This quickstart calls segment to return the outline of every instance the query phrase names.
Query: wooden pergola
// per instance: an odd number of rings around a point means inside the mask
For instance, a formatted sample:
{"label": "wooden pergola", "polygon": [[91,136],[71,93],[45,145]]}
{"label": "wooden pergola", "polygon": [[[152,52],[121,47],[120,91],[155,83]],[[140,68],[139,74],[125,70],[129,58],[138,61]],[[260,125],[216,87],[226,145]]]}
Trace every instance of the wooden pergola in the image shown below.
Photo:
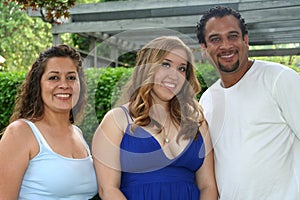
{"label": "wooden pergola", "polygon": [[[93,63],[97,66],[98,58],[106,62],[116,61],[119,55],[123,54],[124,52],[135,51],[150,40],[161,35],[175,35],[180,37],[192,48],[196,50],[200,49],[195,32],[195,27],[201,16],[208,8],[220,5],[227,5],[239,11],[245,19],[249,29],[250,45],[254,46],[280,44],[294,44],[291,48],[279,49],[250,50],[250,56],[298,55],[300,55],[300,0],[294,0],[283,1],[279,0],[177,0],[132,0],[130,1],[123,1],[88,4],[79,4],[70,10],[71,16],[69,20],[61,24],[56,24],[52,26],[53,41],[54,44],[60,43],[60,35],[66,33],[76,33],[89,39],[90,43],[90,51],[85,55],[94,57]],[[102,56],[97,48],[100,44],[108,47],[104,49],[111,49],[109,56]],[[40,16],[38,12],[30,11],[29,16]],[[198,59],[201,54],[197,53]]]}

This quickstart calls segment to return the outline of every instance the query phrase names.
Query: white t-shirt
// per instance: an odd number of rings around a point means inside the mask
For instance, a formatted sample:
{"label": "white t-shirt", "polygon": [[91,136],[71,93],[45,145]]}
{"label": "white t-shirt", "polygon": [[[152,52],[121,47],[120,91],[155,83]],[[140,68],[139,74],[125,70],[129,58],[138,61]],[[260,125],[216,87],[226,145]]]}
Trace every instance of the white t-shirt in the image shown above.
{"label": "white t-shirt", "polygon": [[229,88],[222,88],[220,79],[208,89],[201,97],[200,103],[203,107],[205,116],[208,122],[209,126],[215,153],[215,165],[216,177],[220,196],[220,200],[300,200],[300,77],[296,72],[285,66],[275,63],[256,60],[250,69],[239,82]]}

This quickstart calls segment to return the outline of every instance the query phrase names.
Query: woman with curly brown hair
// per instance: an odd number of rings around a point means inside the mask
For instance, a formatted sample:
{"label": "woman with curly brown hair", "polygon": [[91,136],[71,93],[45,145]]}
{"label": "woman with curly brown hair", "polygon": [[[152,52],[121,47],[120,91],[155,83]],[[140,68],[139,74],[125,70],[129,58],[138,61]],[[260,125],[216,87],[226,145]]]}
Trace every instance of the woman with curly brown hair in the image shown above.
{"label": "woman with curly brown hair", "polygon": [[200,90],[200,86],[195,75],[194,68],[193,54],[188,46],[184,44],[182,40],[177,37],[169,36],[162,36],[151,41],[138,52],[136,65],[134,71],[121,100],[128,102],[112,109],[104,117],[95,134],[93,141],[93,150],[94,162],[98,179],[100,197],[104,200],[109,199],[127,199],[132,200],[149,199],[153,200],[200,199],[217,199],[217,194],[213,168],[213,154],[210,142],[210,138],[202,111],[195,97]]}
{"label": "woman with curly brown hair", "polygon": [[65,199],[80,200],[92,198],[97,192],[97,183],[91,155],[88,146],[83,137],[80,129],[72,123],[78,121],[83,113],[86,97],[86,87],[80,54],[74,49],[66,45],[60,45],[54,46],[41,53],[32,66],[23,83],[19,94],[17,97],[14,111],[10,119],[10,123],[6,129],[0,143],[0,199],[8,199],[31,200],[36,199],[53,200]]}

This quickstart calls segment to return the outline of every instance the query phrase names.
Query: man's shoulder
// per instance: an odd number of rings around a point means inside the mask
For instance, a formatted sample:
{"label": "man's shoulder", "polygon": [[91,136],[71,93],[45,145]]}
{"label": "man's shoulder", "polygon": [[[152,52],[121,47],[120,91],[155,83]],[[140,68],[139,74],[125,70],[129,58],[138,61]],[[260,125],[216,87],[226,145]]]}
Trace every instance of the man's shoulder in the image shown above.
{"label": "man's shoulder", "polygon": [[253,68],[254,66],[254,70],[252,70],[255,76],[258,76],[266,78],[270,81],[273,80],[277,79],[277,77],[285,71],[291,71],[292,69],[286,66],[279,63],[268,61],[259,60],[255,60],[254,63]]}
{"label": "man's shoulder", "polygon": [[205,99],[211,98],[211,93],[213,92],[215,93],[216,91],[220,91],[222,90],[223,92],[223,88],[221,86],[221,79],[218,79],[217,81],[210,86],[206,90],[201,96],[199,102],[203,101]]}
{"label": "man's shoulder", "polygon": [[260,68],[258,69],[265,70],[276,71],[280,71],[285,70],[290,68],[282,64],[270,61],[259,60],[255,60],[254,63],[254,65],[256,65]]}

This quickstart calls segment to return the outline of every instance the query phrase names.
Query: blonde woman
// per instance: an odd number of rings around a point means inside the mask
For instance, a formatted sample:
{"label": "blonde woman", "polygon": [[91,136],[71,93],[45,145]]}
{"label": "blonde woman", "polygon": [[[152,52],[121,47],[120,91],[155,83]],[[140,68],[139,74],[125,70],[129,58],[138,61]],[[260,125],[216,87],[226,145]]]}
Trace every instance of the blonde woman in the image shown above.
{"label": "blonde woman", "polygon": [[200,90],[200,86],[195,75],[192,51],[177,37],[166,36],[157,38],[151,41],[138,52],[136,65],[131,78],[122,98],[126,103],[109,111],[104,117],[95,134],[93,141],[93,155],[95,159],[95,167],[98,180],[100,197],[104,200],[120,199],[139,200],[174,200],[179,199],[200,200],[217,199],[217,194],[213,166],[213,154],[210,142],[210,137],[207,131],[206,122],[195,96]]}

